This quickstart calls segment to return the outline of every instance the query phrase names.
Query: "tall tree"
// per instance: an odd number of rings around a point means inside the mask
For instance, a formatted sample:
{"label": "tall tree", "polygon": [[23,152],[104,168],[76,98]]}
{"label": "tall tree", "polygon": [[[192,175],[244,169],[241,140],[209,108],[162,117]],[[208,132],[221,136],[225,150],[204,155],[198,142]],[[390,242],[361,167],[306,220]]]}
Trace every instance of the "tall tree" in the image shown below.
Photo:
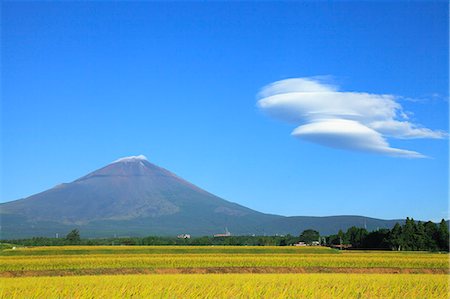
{"label": "tall tree", "polygon": [[425,228],[422,222],[420,221],[418,221],[415,227],[415,231],[413,240],[416,247],[416,250],[426,250],[425,241],[426,243]]}
{"label": "tall tree", "polygon": [[389,235],[389,242],[391,246],[392,249],[395,250],[399,251],[403,249],[404,243],[403,233],[401,225],[398,223],[396,223],[394,227],[392,229]]}
{"label": "tall tree", "polygon": [[407,217],[404,226],[402,227],[404,242],[404,246],[405,250],[416,250],[415,238],[414,236],[416,232],[416,225],[414,219],[412,218]]}
{"label": "tall tree", "polygon": [[449,251],[449,229],[447,223],[444,219],[442,219],[439,225],[438,232],[438,241],[439,249],[445,251]]}
{"label": "tall tree", "polygon": [[364,239],[367,235],[368,233],[366,229],[364,228],[359,228],[354,226],[349,228],[345,234],[345,240],[349,242],[352,246],[357,248],[361,247]]}
{"label": "tall tree", "polygon": [[339,243],[340,245],[344,244],[348,244],[348,242],[346,242],[345,238],[345,234],[344,233],[340,228],[337,235],[339,239]]}
{"label": "tall tree", "polygon": [[319,242],[320,235],[318,231],[310,229],[306,229],[308,230],[304,230],[300,235],[300,236],[299,240],[306,243],[306,244],[310,244],[314,241],[318,241]]}
{"label": "tall tree", "polygon": [[429,221],[424,224],[425,232],[425,246],[427,250],[429,250],[433,251],[438,250],[438,231],[437,227],[435,223],[431,221]]}
{"label": "tall tree", "polygon": [[364,248],[373,249],[389,249],[390,245],[388,241],[390,232],[389,229],[378,229],[380,230],[370,232],[366,237],[363,242],[363,246]]}
{"label": "tall tree", "polygon": [[75,229],[73,230],[67,234],[66,239],[69,243],[74,244],[79,242],[80,241],[80,237],[79,230],[77,229]]}

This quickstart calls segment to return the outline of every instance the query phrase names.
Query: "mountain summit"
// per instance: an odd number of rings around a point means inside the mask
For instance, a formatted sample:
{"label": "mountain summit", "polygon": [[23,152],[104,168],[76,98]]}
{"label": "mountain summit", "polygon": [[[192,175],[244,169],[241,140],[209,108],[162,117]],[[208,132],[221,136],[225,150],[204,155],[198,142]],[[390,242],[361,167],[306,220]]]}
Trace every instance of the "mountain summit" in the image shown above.
{"label": "mountain summit", "polygon": [[391,227],[395,222],[356,216],[310,217],[287,217],[261,213],[218,197],[196,186],[165,169],[151,163],[142,155],[121,158],[70,183],[60,184],[53,188],[26,198],[0,204],[1,228],[1,239],[5,239],[38,236],[53,236],[57,233],[63,235],[75,227],[80,229],[84,237],[137,236],[160,235],[177,235],[183,233],[195,235],[211,235],[223,232],[226,227],[234,234],[298,234],[304,229],[311,228],[316,229],[325,234],[333,233],[351,226],[384,227]]}
{"label": "mountain summit", "polygon": [[123,234],[135,234],[139,232],[150,234],[174,234],[182,232],[192,233],[200,231],[211,234],[221,232],[226,226],[241,231],[239,227],[253,223],[253,229],[258,221],[254,218],[271,218],[271,216],[260,213],[220,198],[190,183],[167,170],[150,163],[143,155],[120,158],[104,167],[88,174],[70,183],[62,184],[41,193],[23,199],[1,204],[2,232],[6,233],[10,230],[18,231],[16,227],[9,227],[10,224],[18,225],[27,231],[47,230],[47,227],[80,226],[93,231],[94,235],[108,235],[103,233],[105,229],[109,232],[119,231]]}

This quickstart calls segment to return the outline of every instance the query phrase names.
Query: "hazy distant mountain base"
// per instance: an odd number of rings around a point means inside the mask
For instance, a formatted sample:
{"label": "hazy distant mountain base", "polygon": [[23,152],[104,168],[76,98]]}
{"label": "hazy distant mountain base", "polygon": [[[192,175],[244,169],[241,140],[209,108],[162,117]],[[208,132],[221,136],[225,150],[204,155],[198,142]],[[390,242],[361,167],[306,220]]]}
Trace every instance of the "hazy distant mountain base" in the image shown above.
{"label": "hazy distant mountain base", "polygon": [[87,175],[71,183],[59,185],[51,189],[27,198],[6,203],[0,205],[1,239],[12,239],[39,236],[63,236],[73,229],[78,227],[83,237],[144,236],[152,235],[171,236],[186,233],[195,236],[211,235],[224,232],[226,227],[233,235],[261,235],[290,234],[297,235],[304,230],[309,228],[317,230],[324,235],[337,233],[339,229],[345,230],[352,226],[365,227],[369,230],[380,228],[392,228],[397,221],[403,224],[403,220],[383,220],[358,216],[304,217],[287,217],[261,213],[225,200],[205,191],[164,169],[152,164],[142,157],[129,157],[117,161]]}
{"label": "hazy distant mountain base", "polygon": [[225,226],[234,235],[284,235],[288,234],[299,235],[303,230],[311,228],[317,230],[323,235],[335,234],[341,229],[345,232],[350,226],[365,227],[370,231],[379,228],[392,228],[396,222],[404,223],[404,220],[384,220],[358,216],[304,217],[300,216],[294,217],[270,216],[271,220],[262,220],[261,224],[258,219],[223,220],[215,219],[215,224],[208,221],[192,221],[188,218],[183,221],[175,216],[169,217],[135,219],[124,221],[96,221],[83,225],[67,225],[55,222],[27,222],[24,218],[2,214],[2,232],[1,239],[13,239],[39,236],[54,237],[57,232],[61,236],[65,236],[71,229],[78,228],[81,232],[82,236],[86,238],[105,237],[138,236],[142,237],[151,235],[160,236],[173,236],[183,233],[188,233],[194,236],[212,235],[224,231]]}

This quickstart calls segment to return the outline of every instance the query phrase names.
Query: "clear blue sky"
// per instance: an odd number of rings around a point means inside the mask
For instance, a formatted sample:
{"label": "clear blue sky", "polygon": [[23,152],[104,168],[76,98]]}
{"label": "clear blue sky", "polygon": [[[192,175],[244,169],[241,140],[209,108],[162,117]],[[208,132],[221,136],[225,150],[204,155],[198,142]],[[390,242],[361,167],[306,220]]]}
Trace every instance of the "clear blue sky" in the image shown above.
{"label": "clear blue sky", "polygon": [[408,120],[431,130],[448,131],[448,6],[446,2],[369,3],[365,2],[319,3],[251,3],[59,2],[3,2],[1,16],[2,108],[2,173],[1,202],[22,198],[77,178],[123,156],[144,154],[152,162],[168,169],[218,196],[263,212],[287,215],[363,215],[388,219],[410,216],[423,220],[447,218],[448,192],[448,139],[418,139],[386,138],[390,146],[420,153],[432,158],[404,158],[328,147],[289,135],[298,125],[274,118],[257,107],[258,94],[265,85],[285,79],[324,76],[342,91],[393,95],[405,111],[413,112]]}

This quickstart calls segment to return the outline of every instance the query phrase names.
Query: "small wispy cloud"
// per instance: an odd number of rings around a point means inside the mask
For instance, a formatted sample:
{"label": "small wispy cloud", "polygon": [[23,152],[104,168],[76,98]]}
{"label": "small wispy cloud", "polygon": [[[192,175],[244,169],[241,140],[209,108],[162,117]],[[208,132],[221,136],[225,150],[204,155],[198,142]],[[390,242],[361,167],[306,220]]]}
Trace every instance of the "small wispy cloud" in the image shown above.
{"label": "small wispy cloud", "polygon": [[408,119],[409,112],[403,110],[398,101],[399,97],[387,94],[374,94],[362,92],[349,92],[339,91],[337,86],[325,83],[321,77],[312,77],[308,78],[295,78],[278,81],[264,87],[258,95],[258,107],[271,116],[300,126],[293,130],[292,135],[301,139],[335,148],[371,152],[393,156],[415,158],[424,158],[423,154],[411,150],[391,148],[385,137],[401,139],[427,138],[440,139],[446,136],[445,132],[432,130],[413,123]]}

